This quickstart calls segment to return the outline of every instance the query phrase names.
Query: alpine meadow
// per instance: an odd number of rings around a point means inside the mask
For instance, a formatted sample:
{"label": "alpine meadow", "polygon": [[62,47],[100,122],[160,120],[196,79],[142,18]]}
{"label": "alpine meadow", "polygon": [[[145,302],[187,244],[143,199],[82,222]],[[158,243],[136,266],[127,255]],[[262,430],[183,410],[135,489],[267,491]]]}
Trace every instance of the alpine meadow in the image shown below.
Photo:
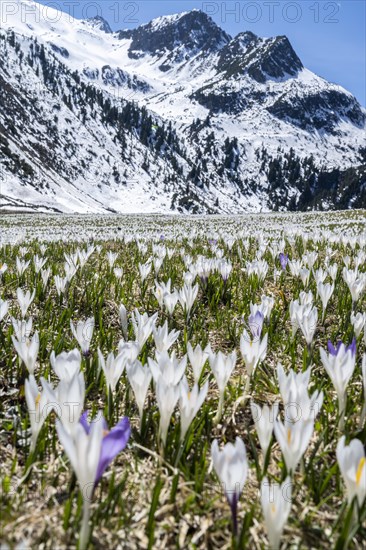
{"label": "alpine meadow", "polygon": [[1,384],[2,538],[10,547],[23,548],[156,548],[292,548],[362,548],[365,540],[366,463],[365,459],[366,413],[365,213],[295,214],[204,218],[29,215],[2,219],[1,278]]}
{"label": "alpine meadow", "polygon": [[[1,0],[0,13],[0,550],[365,550],[366,533],[366,111],[359,96],[365,54],[359,49],[362,2],[204,2],[90,1]],[[247,23],[253,11],[277,14],[269,26],[264,19]],[[354,94],[330,80],[335,73]],[[322,62],[327,79],[312,71]],[[301,13],[302,19],[289,25],[289,18]]]}

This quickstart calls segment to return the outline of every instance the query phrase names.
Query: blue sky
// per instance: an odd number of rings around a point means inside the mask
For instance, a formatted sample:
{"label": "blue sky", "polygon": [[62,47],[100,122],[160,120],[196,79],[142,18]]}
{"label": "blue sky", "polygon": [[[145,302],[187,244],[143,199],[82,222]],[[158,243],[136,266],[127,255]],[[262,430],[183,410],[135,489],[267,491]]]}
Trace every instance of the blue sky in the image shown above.
{"label": "blue sky", "polygon": [[38,0],[44,4],[58,8],[79,18],[91,17],[98,14],[103,16],[110,24],[113,30],[124,28],[132,28],[145,23],[156,17],[197,8],[207,12],[223,28],[230,34],[234,35],[245,30],[250,30],[260,36],[287,35],[297,53],[306,67],[330,81],[340,84],[353,93],[362,104],[366,106],[366,2],[362,0],[300,0],[296,1],[282,0],[209,1],[131,0]]}

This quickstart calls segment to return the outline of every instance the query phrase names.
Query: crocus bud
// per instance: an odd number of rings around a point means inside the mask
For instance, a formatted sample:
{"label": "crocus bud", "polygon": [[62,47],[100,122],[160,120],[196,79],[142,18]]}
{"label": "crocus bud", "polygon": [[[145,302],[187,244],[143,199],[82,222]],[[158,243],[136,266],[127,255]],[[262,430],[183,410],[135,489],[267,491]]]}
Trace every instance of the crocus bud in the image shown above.
{"label": "crocus bud", "polygon": [[345,444],[345,436],[342,436],[338,443],[336,453],[338,462],[346,487],[348,502],[350,505],[356,496],[359,505],[361,508],[366,496],[366,461],[365,450],[361,441],[357,439],[353,439],[347,447]]}
{"label": "crocus bud", "polygon": [[276,483],[270,484],[267,478],[264,478],[261,485],[261,502],[264,519],[269,541],[269,547],[273,550],[278,550],[284,527],[288,519],[291,508],[291,481],[289,477],[280,485]]}
{"label": "crocus bud", "polygon": [[71,320],[70,322],[70,326],[72,333],[74,337],[78,342],[83,354],[87,357],[89,355],[91,340],[92,340],[95,322],[93,316],[83,321],[79,321],[75,327]]}
{"label": "crocus bud", "polygon": [[51,352],[50,358],[50,362],[53,369],[56,374],[60,380],[72,381],[71,380],[74,376],[79,373],[81,365],[81,355],[78,349],[75,349],[69,352],[63,352],[56,356],[54,351]]}
{"label": "crocus bud", "polygon": [[237,505],[245,484],[248,472],[248,466],[245,445],[241,438],[236,437],[235,444],[227,443],[221,451],[219,448],[217,440],[212,441],[211,454],[214,468],[220,481],[221,482],[231,509],[233,521],[233,530],[235,535],[237,531]]}
{"label": "crocus bud", "polygon": [[271,408],[266,405],[262,408],[254,402],[252,400],[251,405],[251,409],[252,415],[262,451],[265,457],[269,447],[271,438],[272,436],[275,419],[277,418],[278,412],[278,403],[275,403]]}

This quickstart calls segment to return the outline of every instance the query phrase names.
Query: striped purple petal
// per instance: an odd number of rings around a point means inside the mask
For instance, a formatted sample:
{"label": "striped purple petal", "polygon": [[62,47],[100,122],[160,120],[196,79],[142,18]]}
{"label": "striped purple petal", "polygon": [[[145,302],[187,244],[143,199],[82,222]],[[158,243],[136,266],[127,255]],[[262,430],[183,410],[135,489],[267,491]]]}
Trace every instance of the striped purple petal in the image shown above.
{"label": "striped purple petal", "polygon": [[283,253],[280,253],[279,255],[279,259],[281,266],[282,269],[285,270],[288,262],[288,255]]}
{"label": "striped purple petal", "polygon": [[333,356],[337,356],[342,345],[343,347],[344,345],[346,351],[347,351],[351,350],[353,357],[356,353],[356,340],[354,337],[350,345],[346,347],[345,346],[346,345],[342,343],[344,342],[338,341],[335,347],[329,339],[327,345],[329,353]]}
{"label": "striped purple petal", "polygon": [[95,484],[97,484],[108,466],[112,461],[127,445],[131,431],[130,423],[128,418],[124,417],[119,421],[117,425],[108,432],[103,439],[100,458],[96,476]]}
{"label": "striped purple petal", "polygon": [[[95,480],[95,486],[98,483],[107,467],[112,461],[127,445],[131,431],[130,423],[128,417],[123,417],[116,425],[116,426],[109,431],[106,420],[103,417],[103,420],[105,435],[102,441],[101,452]],[[84,428],[86,433],[89,434],[91,426],[87,419],[88,411],[85,411],[81,416],[79,421]]]}

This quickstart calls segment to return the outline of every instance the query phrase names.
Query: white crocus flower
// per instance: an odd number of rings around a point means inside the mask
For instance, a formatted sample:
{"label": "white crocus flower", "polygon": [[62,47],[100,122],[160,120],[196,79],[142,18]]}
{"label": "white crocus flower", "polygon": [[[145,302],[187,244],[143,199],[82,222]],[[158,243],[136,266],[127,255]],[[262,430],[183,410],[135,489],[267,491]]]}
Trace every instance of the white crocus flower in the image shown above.
{"label": "white crocus flower", "polygon": [[0,322],[4,319],[8,312],[8,307],[9,305],[7,301],[0,298]]}
{"label": "white crocus flower", "polygon": [[217,440],[213,440],[211,448],[211,455],[214,468],[224,490],[231,509],[235,533],[237,529],[237,504],[244,487],[247,478],[248,470],[248,465],[246,451],[244,443],[241,438],[236,437],[235,444],[227,443],[221,451],[220,449]]}
{"label": "white crocus flower", "polygon": [[281,537],[291,509],[291,481],[289,477],[280,485],[276,483],[270,484],[266,477],[262,480],[261,487],[261,503],[264,519],[269,541],[269,547],[273,550],[279,550]]}
{"label": "white crocus flower", "polygon": [[313,307],[306,306],[304,310],[297,312],[297,323],[301,330],[306,341],[308,347],[310,347],[312,343],[317,326],[318,314],[317,308],[315,306]]}
{"label": "white crocus flower", "polygon": [[156,327],[158,328],[153,327],[153,335],[155,343],[156,349],[159,352],[169,351],[169,349],[179,337],[180,332],[173,330],[169,333],[167,320],[164,324],[162,327]]}
{"label": "white crocus flower", "polygon": [[78,268],[79,257],[77,251],[76,253],[72,253],[69,255],[65,253],[64,254],[65,260],[66,260],[64,265],[66,273],[67,274],[69,270],[71,274],[73,272],[75,273]]}
{"label": "white crocus flower", "polygon": [[289,260],[288,263],[290,270],[291,273],[293,277],[299,277],[301,268],[302,268],[302,264],[301,260]]}
{"label": "white crocus flower", "polygon": [[211,369],[215,377],[218,386],[219,392],[219,402],[217,414],[215,420],[217,424],[221,418],[224,400],[224,396],[226,387],[229,379],[235,366],[237,358],[235,350],[230,355],[225,355],[220,351],[216,354],[209,352],[209,361]]}
{"label": "white crocus flower", "polygon": [[183,283],[188,285],[192,285],[193,282],[195,278],[196,274],[197,273],[193,273],[190,271],[188,271],[184,273],[183,278]]}
{"label": "white crocus flower", "polygon": [[254,372],[259,363],[264,360],[267,350],[268,333],[260,341],[260,336],[252,339],[246,330],[244,329],[243,333],[240,339],[240,348],[243,358],[247,372],[248,377],[250,378]]}
{"label": "white crocus flower", "polygon": [[19,276],[22,276],[30,264],[30,260],[28,261],[26,261],[17,257],[16,260],[16,266],[17,272]]}
{"label": "white crocus flower", "polygon": [[25,379],[25,396],[28,408],[31,428],[31,438],[30,453],[35,450],[37,439],[48,413],[47,407],[48,401],[48,397],[45,391],[40,391],[33,375],[29,375],[29,379]]}
{"label": "white crocus flower", "polygon": [[323,402],[324,396],[323,392],[316,391],[310,396],[307,389],[302,387],[303,388],[296,389],[294,392],[290,391],[289,401],[285,406],[285,415],[286,419],[296,423],[300,418],[304,421],[314,421],[321,409]]}
{"label": "white crocus flower", "polygon": [[350,269],[349,268],[351,264],[351,259],[349,255],[347,255],[343,257],[343,262],[346,268],[346,269]]}
{"label": "white crocus flower", "polygon": [[92,340],[95,322],[93,316],[83,321],[78,321],[75,327],[71,320],[70,322],[70,326],[72,333],[74,337],[78,342],[82,352],[85,356],[89,355],[91,340]]}
{"label": "white crocus flower", "polygon": [[315,251],[313,251],[303,255],[303,260],[305,261],[309,268],[311,270],[316,262],[318,257],[318,253]]}
{"label": "white crocus flower", "polygon": [[260,308],[264,318],[269,320],[274,306],[275,301],[273,297],[271,296],[262,295],[261,297],[261,301]]}
{"label": "white crocus flower", "polygon": [[0,264],[0,280],[1,282],[2,276],[3,274],[7,271],[8,267],[6,263],[2,264]]}
{"label": "white crocus flower", "polygon": [[166,352],[156,352],[156,360],[149,358],[148,359],[149,366],[156,384],[158,381],[159,377],[163,377],[164,381],[168,384],[173,385],[178,385],[182,378],[185,372],[187,363],[187,356],[185,355],[180,359],[177,358],[175,352],[170,355]]}
{"label": "white crocus flower", "polygon": [[260,282],[264,281],[265,278],[267,274],[269,268],[268,263],[264,260],[255,260],[252,262],[247,262],[246,267],[247,265],[247,272],[249,277],[255,275],[257,276]]}
{"label": "white crocus flower", "polygon": [[122,304],[121,303],[119,310],[119,314],[122,330],[123,336],[127,341],[128,337],[128,320],[126,307]]}
{"label": "white crocus flower", "polygon": [[170,293],[164,293],[163,302],[164,300],[164,305],[168,312],[170,316],[172,316],[179,299],[179,295],[177,291],[174,291]]}
{"label": "white crocus flower", "polygon": [[315,391],[310,397],[308,393],[308,388],[311,371],[310,366],[305,372],[295,373],[291,368],[287,376],[281,364],[278,364],[277,369],[280,391],[285,407],[285,415],[286,419],[295,422],[300,418],[305,420],[315,419],[321,408],[323,403],[323,392]]}
{"label": "white crocus flower", "polygon": [[208,380],[200,390],[198,384],[194,384],[192,390],[189,389],[188,383],[185,376],[180,383],[180,399],[179,403],[181,423],[181,428],[180,439],[182,442],[192,422],[196,416],[204,401],[207,395],[208,389]]}
{"label": "white crocus flower", "polygon": [[324,283],[325,278],[326,280],[327,272],[321,268],[318,269],[313,272],[316,285],[318,287],[320,283]]}
{"label": "white crocus flower", "polygon": [[162,282],[162,284],[155,280],[155,290],[153,291],[156,298],[158,302],[160,307],[162,308],[164,304],[164,297],[166,294],[170,294],[171,290],[171,280],[169,279],[167,283]]}
{"label": "white crocus flower", "polygon": [[72,434],[78,425],[79,419],[84,409],[85,391],[85,385],[84,376],[82,371],[74,376],[71,380],[60,380],[58,386],[54,389],[49,382],[42,378],[41,381],[44,390],[48,396],[49,403],[51,404],[61,421],[65,429],[68,433]]}
{"label": "white crocus flower", "polygon": [[366,352],[363,356],[362,365],[362,379],[363,383],[364,401],[363,408],[361,413],[360,422],[360,429],[362,429],[364,422],[366,418]]}
{"label": "white crocus flower", "polygon": [[203,368],[209,356],[208,351],[202,349],[200,345],[198,345],[193,349],[192,345],[189,342],[187,345],[187,351],[189,360],[192,367],[195,384],[199,382]]}
{"label": "white crocus flower", "polygon": [[64,424],[56,419],[56,428],[61,443],[69,459],[78,481],[83,498],[83,517],[82,524],[78,546],[80,550],[85,550],[89,537],[90,528],[89,527],[90,505],[100,459],[101,455],[103,436],[105,427],[104,423],[104,419],[102,415],[92,422],[89,433],[87,433],[81,423],[77,423],[73,433],[68,432],[65,428]]}
{"label": "white crocus flower", "polygon": [[113,271],[115,276],[117,279],[121,279],[123,274],[123,269],[119,267],[115,267]]}
{"label": "white crocus flower", "polygon": [[311,368],[308,368],[306,371],[297,373],[291,368],[287,376],[282,365],[278,362],[277,369],[277,373],[279,385],[281,396],[285,404],[290,403],[290,397],[291,391],[297,390],[298,392],[302,388],[307,389],[309,384],[311,372]]}
{"label": "white crocus flower", "polygon": [[224,261],[220,261],[218,265],[218,271],[220,272],[221,276],[224,281],[227,281],[230,274],[232,270],[232,265],[230,261],[228,261],[222,260]]}
{"label": "white crocus flower", "polygon": [[80,263],[80,267],[83,268],[86,264],[89,258],[93,253],[95,249],[95,248],[93,245],[86,250],[82,250],[78,249],[77,251],[78,257],[78,262]]}
{"label": "white crocus flower", "polygon": [[65,277],[63,278],[58,275],[57,274],[54,278],[55,285],[58,296],[62,296],[66,292],[69,281],[67,277]]}
{"label": "white crocus flower", "polygon": [[99,363],[104,373],[108,392],[110,391],[114,392],[125,367],[126,362],[126,358],[124,354],[120,352],[115,358],[113,352],[109,353],[106,361],[100,349],[98,347],[98,353]]}
{"label": "white crocus flower", "polygon": [[150,273],[151,271],[152,265],[150,261],[149,261],[144,264],[139,263],[139,266],[138,266],[142,283],[144,282]]}
{"label": "white crocus flower", "polygon": [[352,311],[350,321],[351,319],[351,323],[353,326],[356,337],[357,339],[360,335],[365,326],[366,322],[366,313],[359,313],[355,314]]}
{"label": "white crocus flower", "polygon": [[314,299],[313,294],[311,290],[307,291],[309,292],[303,291],[301,291],[299,295],[299,301],[301,305],[305,306],[311,304],[312,306]]}
{"label": "white crocus flower", "polygon": [[284,425],[278,418],[275,422],[274,427],[275,435],[281,449],[286,465],[288,472],[294,473],[299,463],[307,448],[314,431],[314,420],[305,420],[301,418],[296,423],[285,421]]}
{"label": "white crocus flower", "polygon": [[323,309],[322,314],[322,321],[324,321],[325,314],[327,307],[329,301],[334,291],[334,284],[319,282],[317,287],[318,293],[322,302]]}
{"label": "white crocus flower", "polygon": [[35,332],[32,339],[24,338],[20,341],[13,336],[12,335],[12,340],[16,351],[20,359],[22,360],[30,374],[33,375],[37,359],[39,348],[39,337],[38,332]]}
{"label": "white crocus flower", "polygon": [[337,459],[346,487],[348,502],[350,505],[356,496],[359,507],[361,507],[366,497],[366,459],[364,446],[359,439],[353,439],[347,447],[345,444],[345,436],[342,436],[338,443],[336,451]]}
{"label": "white crocus flower", "polygon": [[334,283],[337,277],[338,269],[338,265],[337,263],[333,263],[333,264],[328,266],[328,271],[329,275],[331,278]]}
{"label": "white crocus flower", "polygon": [[132,313],[132,322],[134,330],[136,341],[139,344],[140,351],[152,333],[153,328],[157,320],[158,313],[156,313],[150,317],[145,312],[142,316],[137,309]]}
{"label": "white crocus flower", "polygon": [[44,290],[46,287],[51,274],[51,268],[49,267],[46,269],[42,269],[41,272],[41,276]]}
{"label": "white crocus flower", "polygon": [[78,349],[75,349],[69,352],[63,352],[56,356],[53,350],[50,356],[50,362],[53,369],[56,374],[60,380],[70,381],[75,375],[79,373],[81,365],[81,357],[80,353]]}
{"label": "white crocus flower", "polygon": [[118,347],[118,355],[122,354],[124,357],[126,362],[128,361],[132,363],[133,362],[137,359],[140,351],[139,345],[135,342],[133,341],[129,341],[125,342],[124,340],[120,340]]}
{"label": "white crocus flower", "polygon": [[346,397],[347,387],[355,369],[356,351],[355,345],[348,348],[341,342],[336,350],[331,346],[331,351],[328,355],[323,348],[320,348],[320,355],[323,365],[327,372],[333,384],[338,396],[340,423],[340,429],[343,429],[344,417],[346,406]]}
{"label": "white crocus flower", "polygon": [[348,287],[353,283],[355,282],[358,276],[358,269],[354,270],[350,269],[345,266],[342,271],[342,275],[344,280]]}
{"label": "white crocus flower", "polygon": [[173,413],[178,401],[180,392],[179,385],[167,384],[162,376],[160,376],[157,381],[156,386],[156,397],[160,415],[159,432],[159,437],[164,447],[165,447],[170,421]]}
{"label": "white crocus flower", "polygon": [[25,320],[18,320],[12,317],[11,319],[14,331],[15,338],[20,342],[25,340],[31,336],[33,320],[31,316],[27,321]]}
{"label": "white crocus flower", "polygon": [[118,257],[118,253],[115,253],[111,251],[108,251],[107,254],[107,258],[109,265],[110,268],[112,269]]}
{"label": "white crocus flower", "polygon": [[270,443],[271,438],[272,436],[275,419],[277,418],[278,412],[278,403],[275,403],[272,407],[268,407],[268,405],[264,405],[262,408],[257,404],[253,400],[251,403],[251,409],[252,415],[255,425],[256,430],[260,444],[264,457],[266,456]]}
{"label": "white crocus flower", "polygon": [[164,258],[159,257],[155,257],[153,260],[153,261],[155,276],[157,276],[160,270],[164,260]]}
{"label": "white crocus flower", "polygon": [[23,318],[24,318],[26,314],[28,309],[33,301],[35,296],[35,288],[32,293],[32,295],[29,290],[24,293],[22,289],[18,287],[17,292],[17,297],[21,312]]}
{"label": "white crocus flower", "polygon": [[35,255],[33,259],[35,269],[35,273],[37,273],[38,274],[44,266],[46,264],[47,260],[48,259],[40,257],[37,255]]}
{"label": "white crocus flower", "polygon": [[179,300],[186,315],[186,320],[188,321],[192,307],[197,297],[198,292],[199,288],[197,283],[194,287],[185,283],[183,287],[179,293]]}
{"label": "white crocus flower", "polygon": [[71,282],[77,271],[78,267],[76,264],[72,263],[65,262],[64,266],[65,274],[65,281],[66,279],[68,283]]}
{"label": "white crocus flower", "polygon": [[301,268],[299,274],[302,281],[303,285],[305,288],[308,286],[310,275],[310,270],[306,268]]}
{"label": "white crocus flower", "polygon": [[289,307],[290,319],[292,327],[292,337],[294,338],[299,328],[298,317],[303,315],[304,311],[309,311],[312,307],[312,302],[305,304],[299,302],[299,300],[292,300]]}
{"label": "white crocus flower", "polygon": [[134,393],[140,416],[140,420],[142,419],[143,413],[144,404],[146,399],[148,389],[151,383],[152,375],[151,371],[147,365],[143,366],[140,361],[136,360],[133,362],[127,362],[126,369],[127,376]]}
{"label": "white crocus flower", "polygon": [[359,299],[363,293],[365,289],[365,282],[363,278],[357,278],[353,283],[352,281],[349,285],[349,289],[352,297],[352,301],[354,305]]}

